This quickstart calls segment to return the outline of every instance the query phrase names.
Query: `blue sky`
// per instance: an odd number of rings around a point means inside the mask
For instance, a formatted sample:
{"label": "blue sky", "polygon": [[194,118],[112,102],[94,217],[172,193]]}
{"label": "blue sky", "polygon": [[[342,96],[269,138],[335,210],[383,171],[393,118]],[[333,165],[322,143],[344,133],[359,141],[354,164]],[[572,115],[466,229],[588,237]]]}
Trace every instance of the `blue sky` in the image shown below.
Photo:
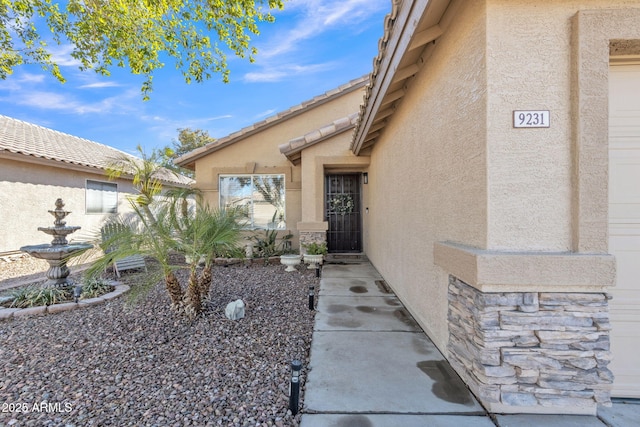
{"label": "blue sky", "polygon": [[5,115],[92,140],[132,153],[139,143],[148,153],[154,148],[169,145],[178,136],[177,128],[203,129],[213,137],[219,138],[371,72],[373,59],[378,49],[378,40],[383,34],[384,17],[391,9],[391,0],[291,0],[285,3],[285,10],[276,13],[276,24],[262,24],[260,36],[254,37],[253,44],[260,50],[253,65],[244,59],[229,56],[230,83],[224,84],[218,75],[203,83],[186,84],[171,62],[154,75],[154,88],[149,101],[143,101],[140,91],[142,78],[120,69],[112,70],[111,77],[102,77],[91,71],[81,72],[62,46],[55,52],[67,81],[63,85],[36,65],[18,67],[7,80],[0,80],[0,114]]}

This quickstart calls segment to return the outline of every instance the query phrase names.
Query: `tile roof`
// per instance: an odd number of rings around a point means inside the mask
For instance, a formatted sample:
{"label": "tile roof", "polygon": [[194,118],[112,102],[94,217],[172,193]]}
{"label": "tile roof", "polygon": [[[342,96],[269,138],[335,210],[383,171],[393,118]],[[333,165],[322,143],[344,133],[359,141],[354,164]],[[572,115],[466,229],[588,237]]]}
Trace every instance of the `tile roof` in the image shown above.
{"label": "tile roof", "polygon": [[427,60],[430,54],[430,49],[447,28],[441,25],[441,18],[449,6],[450,0],[392,0],[392,10],[384,19],[384,34],[379,41],[379,51],[374,61],[357,124],[354,130],[351,149],[357,156],[361,150],[374,144],[395,111],[410,88],[411,81]]}
{"label": "tile roof", "polygon": [[330,138],[338,134],[354,128],[356,124],[359,114],[356,112],[346,117],[340,118],[325,126],[299,137],[293,139],[286,143],[279,145],[280,152],[286,156],[289,160],[295,164],[299,164],[301,157],[301,152],[306,148]]}
{"label": "tile roof", "polygon": [[251,125],[231,134],[190,152],[176,159],[175,163],[184,167],[193,167],[193,163],[200,158],[234,143],[276,124],[289,119],[309,109],[323,104],[337,97],[358,89],[366,85],[370,76],[363,76],[313,98],[298,105],[292,107]]}
{"label": "tile roof", "polygon": [[[2,115],[0,115],[0,155],[4,152],[27,156],[48,161],[61,167],[65,164],[94,169],[98,172],[105,169],[112,160],[126,156],[133,159],[137,158],[114,148],[89,140],[67,134],[47,128]],[[162,180],[172,184],[189,185],[193,180],[183,176],[176,176],[167,170],[167,173],[162,175]]]}

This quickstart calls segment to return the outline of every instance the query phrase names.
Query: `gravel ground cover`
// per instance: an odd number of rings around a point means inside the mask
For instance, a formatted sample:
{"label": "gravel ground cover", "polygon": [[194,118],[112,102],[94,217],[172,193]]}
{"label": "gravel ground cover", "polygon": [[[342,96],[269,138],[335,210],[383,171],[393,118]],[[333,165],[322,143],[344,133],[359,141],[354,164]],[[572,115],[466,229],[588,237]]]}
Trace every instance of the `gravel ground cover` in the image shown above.
{"label": "gravel ground cover", "polygon": [[[257,266],[234,265],[213,267],[213,285],[207,312],[193,321],[174,315],[162,284],[156,285],[147,296],[135,305],[127,303],[125,297],[95,307],[30,318],[14,318],[0,323],[0,425],[41,426],[297,426],[301,415],[294,416],[288,411],[289,397],[290,362],[294,359],[303,361],[301,408],[303,404],[305,371],[308,361],[314,314],[308,307],[308,286],[319,288],[315,273],[300,266],[298,272],[286,273],[283,265]],[[240,298],[246,303],[246,317],[234,322],[223,316],[226,304]],[[136,282],[136,276],[128,273],[124,282]]]}

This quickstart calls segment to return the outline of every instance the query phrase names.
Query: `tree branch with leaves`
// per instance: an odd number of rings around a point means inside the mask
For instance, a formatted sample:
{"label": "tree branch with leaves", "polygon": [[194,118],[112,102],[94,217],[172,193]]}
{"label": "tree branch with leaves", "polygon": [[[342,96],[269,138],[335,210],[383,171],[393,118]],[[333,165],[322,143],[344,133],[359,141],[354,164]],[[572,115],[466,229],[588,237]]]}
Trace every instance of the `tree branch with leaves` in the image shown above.
{"label": "tree branch with leaves", "polygon": [[82,70],[91,69],[102,75],[108,76],[112,67],[129,68],[132,73],[143,75],[145,79],[141,88],[144,99],[148,99],[155,71],[164,67],[165,61],[171,58],[187,83],[204,81],[214,74],[221,74],[223,82],[228,82],[229,74],[226,51],[253,62],[257,49],[251,45],[251,35],[259,35],[259,22],[274,22],[271,10],[283,9],[283,0],[72,0],[64,2],[49,0],[0,0],[0,78],[5,79],[21,64],[39,63],[61,82],[66,81],[51,51],[49,44],[72,46],[71,56],[79,62]]}

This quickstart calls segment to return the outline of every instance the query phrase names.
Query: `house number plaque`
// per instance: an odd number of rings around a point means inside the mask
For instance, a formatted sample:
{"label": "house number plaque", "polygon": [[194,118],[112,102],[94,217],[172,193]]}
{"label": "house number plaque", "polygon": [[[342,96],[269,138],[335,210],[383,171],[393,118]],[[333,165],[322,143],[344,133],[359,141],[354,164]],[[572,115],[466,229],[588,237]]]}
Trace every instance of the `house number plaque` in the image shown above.
{"label": "house number plaque", "polygon": [[550,127],[550,112],[547,110],[517,110],[513,112],[513,124],[514,128],[546,128]]}

